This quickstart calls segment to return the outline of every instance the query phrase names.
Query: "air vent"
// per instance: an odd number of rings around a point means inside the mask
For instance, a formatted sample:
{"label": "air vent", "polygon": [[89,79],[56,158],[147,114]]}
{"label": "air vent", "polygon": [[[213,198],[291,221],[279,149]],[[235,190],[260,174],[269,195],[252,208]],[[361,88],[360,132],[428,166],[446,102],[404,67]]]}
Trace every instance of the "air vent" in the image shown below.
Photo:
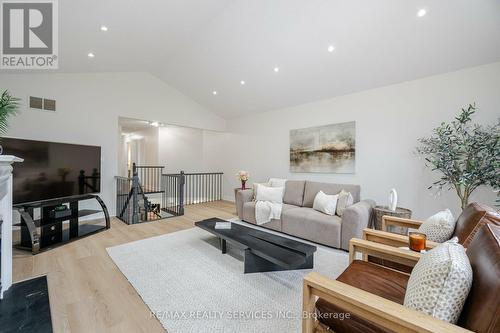
{"label": "air vent", "polygon": [[43,109],[43,102],[42,104],[43,99],[39,97],[36,97],[30,96],[29,100],[29,104],[30,108],[41,109]]}
{"label": "air vent", "polygon": [[44,110],[52,111],[56,111],[56,101],[51,99],[44,99],[43,102],[43,106]]}
{"label": "air vent", "polygon": [[43,110],[52,111],[56,111],[56,100],[38,97],[29,96],[29,104],[30,108]]}

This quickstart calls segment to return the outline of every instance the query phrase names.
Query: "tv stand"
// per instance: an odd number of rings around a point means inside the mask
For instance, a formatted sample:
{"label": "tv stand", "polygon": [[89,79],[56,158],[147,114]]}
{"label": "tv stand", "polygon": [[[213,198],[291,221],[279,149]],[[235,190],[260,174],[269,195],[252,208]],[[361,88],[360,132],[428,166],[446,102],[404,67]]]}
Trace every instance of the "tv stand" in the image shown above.
{"label": "tv stand", "polygon": [[[106,206],[102,200],[98,195],[90,194],[81,195],[17,205],[13,207],[20,212],[21,219],[21,223],[15,225],[21,227],[21,243],[15,247],[30,251],[35,254],[47,249],[55,247],[76,239],[96,233],[110,228],[110,218]],[[55,218],[50,216],[50,212],[56,207],[61,205],[67,205],[72,213],[68,216]],[[103,212],[106,224],[84,223],[88,221],[80,221],[80,218]],[[95,199],[100,205],[102,210],[79,209],[79,205],[80,201],[88,200]],[[35,219],[35,209],[40,209],[40,218]]]}

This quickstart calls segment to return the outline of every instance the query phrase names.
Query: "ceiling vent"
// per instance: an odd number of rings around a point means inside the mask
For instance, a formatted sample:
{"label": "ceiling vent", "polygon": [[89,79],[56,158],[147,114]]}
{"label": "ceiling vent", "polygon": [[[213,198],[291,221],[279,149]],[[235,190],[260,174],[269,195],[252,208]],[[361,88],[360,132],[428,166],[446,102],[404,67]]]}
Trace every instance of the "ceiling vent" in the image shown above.
{"label": "ceiling vent", "polygon": [[29,96],[29,107],[35,109],[45,110],[50,111],[56,111],[56,100],[38,97]]}

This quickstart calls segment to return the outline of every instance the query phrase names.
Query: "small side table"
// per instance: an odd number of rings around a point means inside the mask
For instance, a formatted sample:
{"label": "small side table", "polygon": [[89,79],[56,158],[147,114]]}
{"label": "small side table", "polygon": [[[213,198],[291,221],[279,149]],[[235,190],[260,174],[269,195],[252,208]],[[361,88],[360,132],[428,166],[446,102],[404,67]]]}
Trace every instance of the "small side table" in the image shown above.
{"label": "small side table", "polygon": [[[397,207],[395,211],[390,210],[387,206],[377,206],[373,208],[374,212],[374,223],[373,225],[376,230],[382,230],[382,217],[385,215],[398,217],[403,218],[411,218],[412,212],[410,209],[399,207]],[[389,231],[395,233],[407,235],[408,231],[408,228],[400,227],[389,226]]]}

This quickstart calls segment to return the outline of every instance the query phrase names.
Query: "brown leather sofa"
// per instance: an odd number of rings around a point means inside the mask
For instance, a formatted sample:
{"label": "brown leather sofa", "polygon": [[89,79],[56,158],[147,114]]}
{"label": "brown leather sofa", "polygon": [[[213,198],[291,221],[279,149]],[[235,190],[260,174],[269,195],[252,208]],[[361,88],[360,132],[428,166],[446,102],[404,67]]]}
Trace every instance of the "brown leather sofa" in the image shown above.
{"label": "brown leather sofa", "polygon": [[[500,228],[498,219],[490,223],[482,223],[468,233],[472,235],[467,252],[473,271],[473,283],[457,325],[453,325],[403,306],[409,275],[369,262],[354,259],[349,266],[335,281],[312,272],[304,280],[304,311],[303,332],[320,332],[330,330],[337,333],[348,332],[460,332],[474,331],[480,333],[500,332],[500,258]],[[418,261],[420,254],[395,248],[387,245],[353,239],[351,249],[377,256],[389,258],[397,262],[413,265]],[[351,316],[347,318],[337,315],[348,312]],[[306,315],[312,313],[316,316]],[[314,301],[317,295],[319,299]]]}

